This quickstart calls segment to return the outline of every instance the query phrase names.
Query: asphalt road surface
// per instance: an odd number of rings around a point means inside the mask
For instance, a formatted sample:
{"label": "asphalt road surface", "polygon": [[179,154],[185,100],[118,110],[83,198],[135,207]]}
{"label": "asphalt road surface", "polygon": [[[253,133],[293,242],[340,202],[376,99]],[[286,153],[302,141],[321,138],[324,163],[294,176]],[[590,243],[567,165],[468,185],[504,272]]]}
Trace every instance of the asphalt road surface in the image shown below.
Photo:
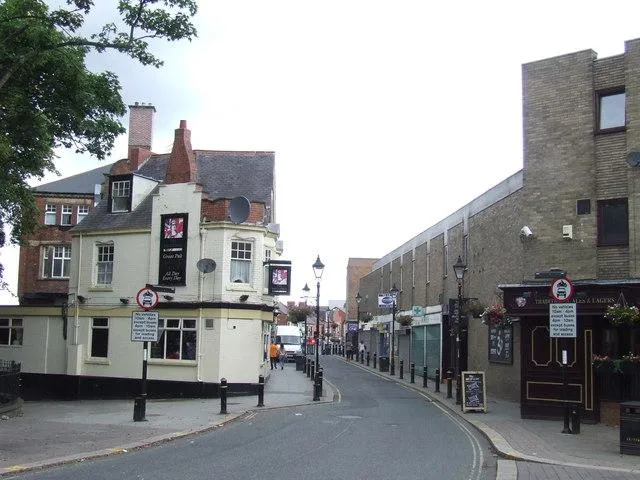
{"label": "asphalt road surface", "polygon": [[104,479],[173,480],[219,479],[224,480],[246,480],[351,479],[383,480],[398,479],[477,480],[496,479],[496,460],[483,437],[463,422],[423,396],[390,380],[388,374],[378,376],[335,357],[320,357],[326,378],[337,388],[339,398],[337,402],[256,412],[216,430],[179,440],[125,454],[18,475],[10,478],[31,479],[100,480]]}

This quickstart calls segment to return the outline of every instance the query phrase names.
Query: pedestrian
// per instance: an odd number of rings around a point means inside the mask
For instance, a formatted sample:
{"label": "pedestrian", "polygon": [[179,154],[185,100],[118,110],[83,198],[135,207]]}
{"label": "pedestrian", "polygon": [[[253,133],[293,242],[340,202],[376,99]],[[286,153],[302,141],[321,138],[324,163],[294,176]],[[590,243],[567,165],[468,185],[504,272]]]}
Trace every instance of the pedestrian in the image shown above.
{"label": "pedestrian", "polygon": [[359,360],[362,362],[364,359],[365,354],[366,350],[366,347],[363,340],[360,340],[358,349],[359,353]]}
{"label": "pedestrian", "polygon": [[352,345],[351,341],[347,341],[346,344],[346,358],[348,362],[351,358],[352,352]]}
{"label": "pedestrian", "polygon": [[287,355],[285,349],[284,344],[281,343],[279,349],[279,358],[280,366],[281,370],[282,370],[287,359]]}
{"label": "pedestrian", "polygon": [[269,348],[270,356],[270,362],[271,370],[273,370],[275,366],[277,369],[277,363],[279,355],[279,350],[278,345],[274,342],[272,341]]}

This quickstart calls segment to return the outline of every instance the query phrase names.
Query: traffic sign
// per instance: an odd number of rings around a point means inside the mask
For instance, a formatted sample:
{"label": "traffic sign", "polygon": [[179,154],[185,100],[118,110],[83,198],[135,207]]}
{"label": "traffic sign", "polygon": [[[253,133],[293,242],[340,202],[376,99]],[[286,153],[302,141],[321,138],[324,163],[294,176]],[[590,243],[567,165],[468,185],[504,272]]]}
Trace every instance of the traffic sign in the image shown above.
{"label": "traffic sign", "polygon": [[149,311],[138,311],[132,313],[131,334],[131,341],[142,342],[156,342],[158,339],[158,326],[159,314],[157,311],[153,312]]}
{"label": "traffic sign", "polygon": [[146,310],[150,310],[157,306],[159,299],[158,293],[151,289],[146,287],[139,290],[136,296],[136,300],[138,305],[142,308]]}
{"label": "traffic sign", "polygon": [[575,303],[551,303],[549,306],[549,319],[550,323],[549,328],[549,336],[552,338],[576,338],[577,334],[577,312]]}
{"label": "traffic sign", "polygon": [[560,302],[566,302],[570,301],[573,297],[575,293],[575,288],[572,282],[567,278],[559,278],[554,281],[551,286],[550,290],[550,294],[553,300]]}

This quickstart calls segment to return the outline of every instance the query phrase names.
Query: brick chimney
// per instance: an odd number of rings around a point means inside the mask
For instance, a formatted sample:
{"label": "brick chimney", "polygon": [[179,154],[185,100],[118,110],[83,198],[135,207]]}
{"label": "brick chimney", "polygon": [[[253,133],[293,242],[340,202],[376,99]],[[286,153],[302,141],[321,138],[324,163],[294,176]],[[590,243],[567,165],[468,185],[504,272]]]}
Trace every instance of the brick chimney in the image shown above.
{"label": "brick chimney", "polygon": [[153,119],[155,111],[155,106],[148,104],[135,102],[135,104],[130,106],[128,150],[128,162],[129,170],[133,171],[137,170],[141,163],[152,153],[151,151],[153,124]]}
{"label": "brick chimney", "polygon": [[197,170],[195,158],[191,144],[191,132],[187,128],[187,124],[186,120],[181,120],[179,128],[175,130],[175,136],[172,150],[165,178],[165,183],[168,184],[178,183],[195,182],[197,175]]}

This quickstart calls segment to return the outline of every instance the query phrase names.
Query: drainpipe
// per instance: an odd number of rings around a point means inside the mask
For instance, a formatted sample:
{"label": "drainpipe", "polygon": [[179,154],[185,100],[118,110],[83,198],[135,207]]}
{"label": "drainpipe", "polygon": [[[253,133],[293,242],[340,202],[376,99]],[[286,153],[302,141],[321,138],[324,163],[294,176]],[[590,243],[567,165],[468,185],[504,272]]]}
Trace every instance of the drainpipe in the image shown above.
{"label": "drainpipe", "polygon": [[[200,305],[199,310],[197,323],[198,327],[197,331],[196,358],[197,362],[196,369],[196,375],[198,383],[202,381],[201,374],[202,352],[202,335],[204,331],[203,324],[202,306]],[[198,270],[198,300],[200,304],[203,301],[203,290],[204,274]],[[206,229],[201,225],[200,232],[200,253],[199,257],[203,259],[206,233]]]}
{"label": "drainpipe", "polygon": [[78,345],[79,331],[79,303],[77,299],[79,289],[80,281],[80,277],[82,258],[82,233],[79,236],[79,249],[78,264],[77,277],[75,305],[74,323],[73,327],[74,329],[73,340],[72,345]]}

